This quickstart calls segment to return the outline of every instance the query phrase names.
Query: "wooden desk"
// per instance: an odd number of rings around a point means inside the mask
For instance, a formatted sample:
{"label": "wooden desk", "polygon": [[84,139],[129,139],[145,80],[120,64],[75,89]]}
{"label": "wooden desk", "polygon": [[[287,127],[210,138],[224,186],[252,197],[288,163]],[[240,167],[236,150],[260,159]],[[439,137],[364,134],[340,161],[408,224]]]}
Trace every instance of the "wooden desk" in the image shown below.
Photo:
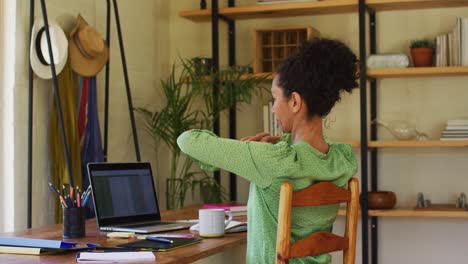
{"label": "wooden desk", "polygon": [[[247,240],[247,235],[244,231],[243,233],[227,234],[221,238],[215,238],[205,239],[200,243],[186,247],[167,252],[155,252],[157,264],[171,264],[190,263],[221,252],[234,247],[245,244]],[[27,255],[20,255],[0,254],[0,263],[75,263],[76,253],[65,253],[67,254],[33,256]],[[86,227],[86,237],[79,239],[70,239],[70,241],[78,241],[96,243],[106,246],[113,246],[131,241],[127,239],[108,239],[105,232],[100,232],[97,227],[95,219],[87,220]],[[59,224],[17,232],[0,234],[0,236],[10,236],[49,239],[59,240],[62,239],[62,225]],[[199,206],[193,206],[180,210],[162,212],[162,220],[168,220],[193,219],[197,218]],[[188,229],[174,232],[187,233]]]}

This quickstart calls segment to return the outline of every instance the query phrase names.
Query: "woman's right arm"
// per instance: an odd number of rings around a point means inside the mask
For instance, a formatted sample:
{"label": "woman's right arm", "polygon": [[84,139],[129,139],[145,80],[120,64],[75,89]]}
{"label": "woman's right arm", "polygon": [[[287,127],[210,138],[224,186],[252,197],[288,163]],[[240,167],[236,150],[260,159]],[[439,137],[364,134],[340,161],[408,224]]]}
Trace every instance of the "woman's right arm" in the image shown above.
{"label": "woman's right arm", "polygon": [[[271,184],[273,177],[284,175],[288,175],[288,164],[291,164],[290,158],[291,156],[285,144],[281,146],[259,142],[244,142],[237,140],[227,139],[218,137],[210,131],[202,130],[191,130],[183,133],[178,139],[178,145],[182,151],[197,161],[217,168],[221,168],[239,175],[260,186],[265,187]],[[281,163],[285,163],[284,167]]]}

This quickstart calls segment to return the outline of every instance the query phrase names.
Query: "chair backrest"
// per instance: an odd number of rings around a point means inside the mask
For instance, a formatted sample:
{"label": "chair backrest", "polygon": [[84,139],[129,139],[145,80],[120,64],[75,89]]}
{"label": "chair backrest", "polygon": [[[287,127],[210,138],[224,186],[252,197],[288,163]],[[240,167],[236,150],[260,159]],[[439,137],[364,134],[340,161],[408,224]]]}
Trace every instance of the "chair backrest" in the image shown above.
{"label": "chair backrest", "polygon": [[[282,264],[289,263],[289,259],[293,258],[318,255],[335,251],[339,251],[343,250],[343,264],[354,264],[356,247],[357,224],[359,207],[359,191],[358,180],[355,178],[351,178],[348,183],[348,189],[341,188],[330,182],[321,182],[310,186],[297,192],[293,192],[293,187],[291,182],[284,182],[281,186],[278,216],[277,242],[276,249],[276,264]],[[306,237],[291,244],[291,215],[292,207],[305,206],[314,206],[330,204],[336,204],[339,203],[346,203],[346,224],[344,237],[339,236],[328,232],[316,232]]]}

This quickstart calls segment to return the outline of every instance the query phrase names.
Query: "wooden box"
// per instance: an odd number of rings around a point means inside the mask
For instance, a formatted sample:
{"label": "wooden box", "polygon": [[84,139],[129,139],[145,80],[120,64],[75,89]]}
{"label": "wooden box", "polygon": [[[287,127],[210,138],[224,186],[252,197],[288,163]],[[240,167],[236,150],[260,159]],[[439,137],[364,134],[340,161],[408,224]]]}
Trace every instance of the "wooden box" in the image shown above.
{"label": "wooden box", "polygon": [[253,62],[254,73],[266,73],[273,72],[280,63],[287,57],[296,52],[303,42],[319,36],[319,31],[311,27],[294,27],[292,28],[260,29],[254,31],[253,41],[254,45],[254,64]]}

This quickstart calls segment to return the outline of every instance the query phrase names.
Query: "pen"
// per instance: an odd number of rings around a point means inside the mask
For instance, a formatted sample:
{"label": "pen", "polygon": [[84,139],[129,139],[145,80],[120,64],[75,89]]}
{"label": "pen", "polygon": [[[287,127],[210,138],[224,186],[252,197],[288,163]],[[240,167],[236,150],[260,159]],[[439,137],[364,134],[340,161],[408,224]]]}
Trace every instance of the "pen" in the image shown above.
{"label": "pen", "polygon": [[164,243],[168,243],[172,244],[173,242],[174,241],[166,238],[165,238],[150,236],[146,236],[146,238],[144,239],[151,241],[159,242]]}
{"label": "pen", "polygon": [[60,191],[57,190],[57,187],[56,189],[50,181],[48,184],[50,189],[55,193],[56,193],[59,198],[60,201],[65,208],[68,208],[68,206],[65,201],[60,192]]}
{"label": "pen", "polygon": [[91,194],[90,193],[89,191],[82,201],[81,206],[81,207],[85,207],[88,201]]}
{"label": "pen", "polygon": [[64,199],[66,203],[66,205],[67,203],[70,208],[71,208],[75,207],[73,206],[73,202],[67,194],[64,198]]}
{"label": "pen", "polygon": [[76,199],[77,207],[81,207],[81,200],[80,193],[79,189],[77,190]]}
{"label": "pen", "polygon": [[70,191],[68,192],[70,192],[69,196],[72,202],[73,202],[74,198],[73,200],[74,192],[73,186],[70,186]]}
{"label": "pen", "polygon": [[60,193],[54,186],[50,181],[48,184],[51,190],[57,194],[58,196],[62,195]]}
{"label": "pen", "polygon": [[88,185],[87,189],[82,193],[82,195],[81,199],[84,200],[85,197],[88,193],[89,192],[91,191],[91,185],[92,184]]}

